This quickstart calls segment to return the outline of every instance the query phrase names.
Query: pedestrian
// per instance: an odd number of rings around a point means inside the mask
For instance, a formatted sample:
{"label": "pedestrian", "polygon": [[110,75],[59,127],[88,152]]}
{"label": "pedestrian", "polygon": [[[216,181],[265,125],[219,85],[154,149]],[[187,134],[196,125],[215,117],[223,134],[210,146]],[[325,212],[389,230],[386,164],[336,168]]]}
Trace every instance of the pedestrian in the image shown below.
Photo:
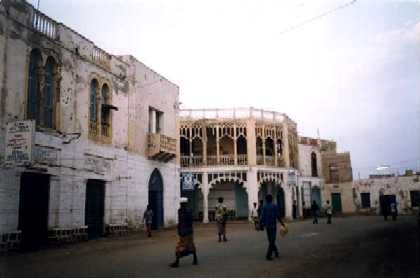
{"label": "pedestrian", "polygon": [[269,244],[268,249],[266,255],[266,260],[272,260],[272,256],[274,252],[275,257],[279,257],[279,252],[276,243],[277,223],[277,219],[283,226],[284,224],[279,213],[277,206],[273,204],[273,198],[270,194],[266,196],[266,203],[263,207],[261,215],[260,222],[266,230],[268,242]]}
{"label": "pedestrian", "polygon": [[218,235],[218,241],[220,242],[223,240],[225,242],[227,241],[226,234],[227,211],[226,207],[223,203],[224,199],[220,196],[218,199],[218,204],[216,208],[215,217],[215,219],[217,223]]}
{"label": "pedestrian", "polygon": [[258,209],[257,208],[258,218],[260,219],[263,207],[263,200],[259,200]]}
{"label": "pedestrian", "polygon": [[318,224],[318,217],[319,211],[319,207],[315,200],[313,200],[311,207],[311,211],[313,218],[313,224]]}
{"label": "pedestrian", "polygon": [[179,267],[179,262],[182,257],[186,256],[193,255],[193,265],[197,265],[198,263],[196,248],[194,243],[193,228],[193,220],[192,211],[187,208],[188,199],[184,197],[181,197],[180,203],[180,208],[178,211],[178,220],[177,231],[179,238],[179,240],[176,246],[175,257],[175,262],[169,265],[174,268]]}
{"label": "pedestrian", "polygon": [[259,230],[259,221],[257,208],[257,204],[255,201],[253,204],[253,208],[251,210],[251,216],[250,214],[251,221],[254,225],[255,226],[255,230]]}
{"label": "pedestrian", "polygon": [[388,219],[389,210],[388,209],[388,203],[384,200],[382,200],[380,205],[381,211],[383,215],[384,219],[384,221],[387,221]]}
{"label": "pedestrian", "polygon": [[152,210],[150,205],[147,205],[147,208],[145,212],[144,213],[143,220],[146,230],[147,236],[150,237],[152,236],[151,233],[153,218],[153,210]]}
{"label": "pedestrian", "polygon": [[297,205],[296,200],[293,200],[292,211],[292,215],[293,219],[296,219],[297,217]]}
{"label": "pedestrian", "polygon": [[332,222],[331,223],[332,213],[332,206],[330,204],[329,200],[326,201],[325,211],[327,218],[327,224],[331,224]]}
{"label": "pedestrian", "polygon": [[391,203],[390,207],[390,211],[392,216],[392,220],[395,221],[397,220],[398,210],[397,212],[397,207],[395,202]]}

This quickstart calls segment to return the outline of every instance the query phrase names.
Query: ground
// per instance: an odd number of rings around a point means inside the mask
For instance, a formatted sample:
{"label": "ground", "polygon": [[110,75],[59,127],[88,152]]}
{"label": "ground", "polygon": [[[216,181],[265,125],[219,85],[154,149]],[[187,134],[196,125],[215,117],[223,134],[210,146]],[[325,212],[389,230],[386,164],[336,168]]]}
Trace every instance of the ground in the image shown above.
{"label": "ground", "polygon": [[199,266],[192,266],[192,257],[183,258],[179,269],[172,269],[167,266],[173,259],[176,237],[173,229],[158,232],[150,239],[139,233],[126,238],[114,239],[102,239],[74,245],[65,246],[29,253],[19,253],[0,257],[0,278],[25,277],[57,277],[61,278],[72,277],[208,277],[308,277],[312,278],[345,277],[420,277],[420,264],[419,247],[420,235],[415,217],[400,217],[397,222],[385,222],[379,216],[335,218],[332,225],[325,224],[325,219],[321,219],[320,224],[315,226],[309,221],[289,223],[289,234],[284,238],[279,238],[280,258],[270,261],[265,261],[266,241],[265,232],[257,232],[247,223],[229,223],[228,228],[228,243],[217,243],[215,233],[216,227],[212,224],[204,225],[199,223],[195,227],[195,235],[199,258]]}

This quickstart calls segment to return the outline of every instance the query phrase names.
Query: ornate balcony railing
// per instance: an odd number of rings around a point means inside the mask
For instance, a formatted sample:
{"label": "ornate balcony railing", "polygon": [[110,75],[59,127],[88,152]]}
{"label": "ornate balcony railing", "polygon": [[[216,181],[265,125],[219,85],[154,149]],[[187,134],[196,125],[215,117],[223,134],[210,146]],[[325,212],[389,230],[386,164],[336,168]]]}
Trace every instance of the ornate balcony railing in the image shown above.
{"label": "ornate balcony railing", "polygon": [[207,156],[207,165],[216,165],[218,164],[217,160],[217,156],[213,155],[209,156]]}
{"label": "ornate balcony railing", "polygon": [[220,163],[218,164],[223,165],[234,165],[235,163],[234,155],[220,155],[219,157],[220,159]]}
{"label": "ornate balcony railing", "polygon": [[274,156],[265,156],[265,165],[270,166],[275,166],[275,161]]}
{"label": "ornate balcony railing", "polygon": [[177,140],[173,138],[166,136],[162,134],[152,133],[148,133],[148,156],[150,159],[162,161],[167,162],[172,159],[176,156],[176,148]]}
{"label": "ornate balcony railing", "polygon": [[203,165],[203,157],[201,156],[191,156],[193,157],[187,156],[181,156],[181,166],[184,167],[198,167]]}
{"label": "ornate balcony railing", "polygon": [[264,156],[262,155],[257,155],[257,165],[264,165]]}
{"label": "ornate balcony railing", "polygon": [[57,29],[58,24],[52,19],[40,12],[34,9],[33,10],[31,22],[33,28],[39,32],[54,40],[58,39],[58,27]]}
{"label": "ornate balcony railing", "polygon": [[247,165],[248,163],[247,154],[238,154],[237,157],[237,164],[240,165]]}

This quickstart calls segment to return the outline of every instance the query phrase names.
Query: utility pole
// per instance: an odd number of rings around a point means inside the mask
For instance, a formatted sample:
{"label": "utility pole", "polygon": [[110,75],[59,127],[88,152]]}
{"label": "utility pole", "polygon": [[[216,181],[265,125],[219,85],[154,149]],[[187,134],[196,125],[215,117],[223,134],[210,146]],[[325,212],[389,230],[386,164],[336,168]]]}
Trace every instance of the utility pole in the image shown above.
{"label": "utility pole", "polygon": [[40,0],[38,0],[37,3],[37,9],[39,12]]}

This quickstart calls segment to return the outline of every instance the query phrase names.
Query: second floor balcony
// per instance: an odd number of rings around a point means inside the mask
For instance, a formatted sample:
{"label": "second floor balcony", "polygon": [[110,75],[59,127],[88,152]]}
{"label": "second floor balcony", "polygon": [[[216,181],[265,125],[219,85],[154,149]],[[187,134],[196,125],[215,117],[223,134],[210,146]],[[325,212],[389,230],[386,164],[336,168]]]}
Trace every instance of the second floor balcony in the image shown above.
{"label": "second floor balcony", "polygon": [[158,161],[167,162],[171,160],[176,157],[176,148],[177,140],[168,136],[162,134],[156,133],[148,133],[148,155],[149,159],[158,160]]}

